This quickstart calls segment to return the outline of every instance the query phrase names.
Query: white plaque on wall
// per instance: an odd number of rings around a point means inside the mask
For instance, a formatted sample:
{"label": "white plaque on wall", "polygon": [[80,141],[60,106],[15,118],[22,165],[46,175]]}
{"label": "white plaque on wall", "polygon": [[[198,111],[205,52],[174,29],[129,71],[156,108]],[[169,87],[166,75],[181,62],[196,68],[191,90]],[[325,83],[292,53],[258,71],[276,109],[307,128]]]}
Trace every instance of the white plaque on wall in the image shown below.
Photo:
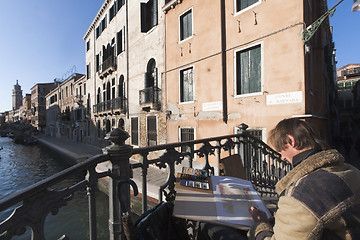
{"label": "white plaque on wall", "polygon": [[286,104],[297,103],[301,103],[302,101],[302,91],[298,91],[294,92],[290,92],[278,94],[267,95],[266,98],[266,104],[269,105]]}
{"label": "white plaque on wall", "polygon": [[202,106],[202,111],[222,111],[222,101],[217,101],[219,102],[211,102],[203,103]]}

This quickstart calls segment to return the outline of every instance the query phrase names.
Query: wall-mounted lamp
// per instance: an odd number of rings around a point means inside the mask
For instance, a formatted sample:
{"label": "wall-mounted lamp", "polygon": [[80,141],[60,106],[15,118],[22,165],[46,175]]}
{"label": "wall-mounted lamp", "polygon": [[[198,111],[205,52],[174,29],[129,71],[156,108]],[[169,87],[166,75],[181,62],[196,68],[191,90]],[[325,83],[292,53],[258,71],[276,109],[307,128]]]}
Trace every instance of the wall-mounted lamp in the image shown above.
{"label": "wall-mounted lamp", "polygon": [[[340,0],[339,2],[330,9],[327,11],[319,18],[313,23],[306,28],[303,33],[303,39],[304,43],[305,43],[311,39],[311,38],[320,26],[323,21],[330,15],[331,16],[333,15],[337,6],[345,0]],[[356,11],[360,11],[360,0],[354,0],[354,3],[351,10],[354,12]]]}

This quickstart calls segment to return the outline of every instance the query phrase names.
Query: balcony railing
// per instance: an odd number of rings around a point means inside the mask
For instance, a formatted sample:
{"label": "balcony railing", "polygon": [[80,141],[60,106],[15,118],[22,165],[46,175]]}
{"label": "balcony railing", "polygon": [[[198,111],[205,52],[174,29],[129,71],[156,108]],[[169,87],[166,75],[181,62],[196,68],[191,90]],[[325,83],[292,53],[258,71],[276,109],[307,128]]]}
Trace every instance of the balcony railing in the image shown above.
{"label": "balcony railing", "polygon": [[157,87],[148,87],[150,88],[146,88],[139,91],[139,104],[143,106],[144,105],[152,105],[150,104],[160,105],[161,95],[161,89]]}
{"label": "balcony railing", "polygon": [[116,68],[116,60],[114,56],[110,56],[102,63],[99,76],[102,79],[113,72]]}
{"label": "balcony railing", "polygon": [[[280,155],[260,140],[252,136],[244,129],[237,134],[154,146],[142,148],[135,148],[125,144],[125,140],[129,137],[128,133],[120,129],[116,129],[106,135],[105,139],[110,140],[113,144],[103,149],[103,154],[95,156],[83,162],[73,166],[44,180],[0,200],[0,212],[11,207],[18,206],[10,217],[0,224],[0,233],[1,239],[9,239],[13,236],[23,234],[24,227],[30,227],[32,232],[32,239],[44,239],[44,219],[50,212],[56,214],[61,207],[71,200],[74,192],[86,189],[89,200],[89,231],[91,240],[97,239],[96,218],[96,200],[94,192],[100,178],[109,177],[109,227],[110,239],[124,239],[123,230],[120,221],[121,206],[117,196],[117,186],[120,180],[130,180],[132,168],[140,168],[142,173],[142,212],[147,211],[147,172],[150,165],[168,169],[168,177],[165,183],[159,187],[159,199],[162,200],[164,196],[166,201],[171,201],[175,199],[175,166],[181,164],[192,167],[195,156],[204,162],[203,168],[211,174],[215,174],[214,168],[210,164],[210,155],[219,161],[221,156],[239,154],[243,159],[247,178],[251,181],[262,196],[275,195],[275,185],[290,169],[290,165],[280,160]],[[50,190],[61,181],[75,174],[87,172],[85,177],[74,185],[61,190]],[[130,186],[122,186],[121,191],[122,202],[130,209]],[[110,160],[107,171],[102,172],[95,172],[96,164]],[[130,159],[134,156],[141,156],[141,160],[137,163],[131,164]],[[189,149],[182,153],[181,149]],[[148,156],[155,156],[151,160]]]}
{"label": "balcony railing", "polygon": [[123,97],[119,97],[114,99],[113,99],[102,102],[94,105],[93,108],[93,112],[96,113],[101,113],[109,111],[113,113],[114,112],[125,113],[127,108],[127,98]]}

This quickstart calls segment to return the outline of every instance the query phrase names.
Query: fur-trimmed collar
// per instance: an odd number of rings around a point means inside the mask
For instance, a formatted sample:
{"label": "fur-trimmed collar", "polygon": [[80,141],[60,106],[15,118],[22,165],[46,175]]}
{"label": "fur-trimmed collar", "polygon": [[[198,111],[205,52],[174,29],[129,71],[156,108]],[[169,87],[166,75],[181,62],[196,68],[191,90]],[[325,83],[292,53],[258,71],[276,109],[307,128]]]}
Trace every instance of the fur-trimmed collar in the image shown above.
{"label": "fur-trimmed collar", "polygon": [[293,169],[284,177],[276,184],[276,191],[279,195],[294,182],[306,175],[316,170],[325,166],[340,164],[344,162],[343,156],[335,149],[328,150],[322,151],[311,156],[304,160],[297,166]]}

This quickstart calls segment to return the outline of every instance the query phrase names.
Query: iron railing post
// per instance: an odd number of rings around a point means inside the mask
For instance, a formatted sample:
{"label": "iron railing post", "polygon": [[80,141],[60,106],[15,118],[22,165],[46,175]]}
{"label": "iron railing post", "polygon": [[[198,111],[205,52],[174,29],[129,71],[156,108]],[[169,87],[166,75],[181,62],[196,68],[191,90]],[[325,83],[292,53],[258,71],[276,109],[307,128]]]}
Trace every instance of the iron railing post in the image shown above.
{"label": "iron railing post", "polygon": [[88,169],[86,177],[85,177],[88,182],[87,190],[89,209],[89,239],[92,240],[96,240],[97,238],[97,229],[96,222],[97,224],[96,211],[96,198],[95,194],[96,190],[96,185],[98,180],[96,176],[95,166]]}
{"label": "iron railing post", "polygon": [[[248,181],[249,179],[250,181],[250,168],[251,170],[250,157],[251,157],[248,151],[248,145],[247,141],[244,141],[244,136],[242,136],[240,140],[239,149],[239,154],[241,157],[245,171],[245,175]],[[242,134],[247,132],[248,125],[244,124],[246,123],[241,123],[238,127],[238,134]],[[241,145],[241,141],[243,142]]]}
{"label": "iron railing post", "polygon": [[[133,147],[129,145],[125,145],[125,141],[130,135],[125,131],[117,128],[106,135],[105,139],[111,141],[111,145],[103,149],[104,154],[110,154],[110,162],[108,166],[110,174],[109,181],[109,228],[110,240],[116,240],[125,239],[123,232],[121,220],[121,209],[120,202],[117,196],[117,186],[120,179],[130,179],[130,163],[129,159],[132,153]],[[128,209],[130,209],[130,186],[124,184],[121,188],[121,196],[123,201]]]}

